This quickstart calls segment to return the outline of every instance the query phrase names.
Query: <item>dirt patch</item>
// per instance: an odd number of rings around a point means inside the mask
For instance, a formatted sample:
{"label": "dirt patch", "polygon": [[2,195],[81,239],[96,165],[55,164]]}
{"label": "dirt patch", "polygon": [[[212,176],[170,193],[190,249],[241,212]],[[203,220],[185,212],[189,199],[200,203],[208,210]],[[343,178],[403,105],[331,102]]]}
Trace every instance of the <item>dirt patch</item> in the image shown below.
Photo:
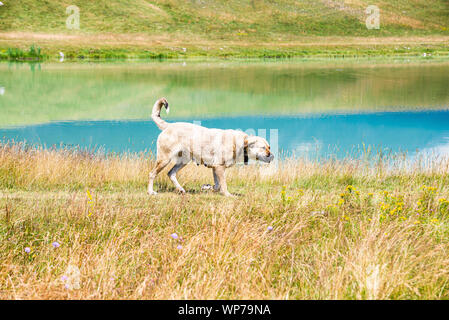
{"label": "dirt patch", "polygon": [[160,14],[167,17],[169,16],[166,12],[157,6],[153,4],[146,1],[144,1],[143,4],[151,8],[156,11]]}

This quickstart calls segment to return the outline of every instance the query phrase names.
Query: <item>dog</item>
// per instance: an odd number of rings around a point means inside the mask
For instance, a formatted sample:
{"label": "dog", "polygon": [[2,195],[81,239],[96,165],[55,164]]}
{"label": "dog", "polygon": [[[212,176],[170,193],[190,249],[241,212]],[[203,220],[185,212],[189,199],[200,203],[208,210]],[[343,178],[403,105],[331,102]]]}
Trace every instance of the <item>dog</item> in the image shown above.
{"label": "dog", "polygon": [[176,163],[167,175],[180,193],[185,194],[185,189],[177,182],[176,173],[192,161],[198,165],[202,164],[209,168],[212,168],[214,180],[213,190],[227,196],[231,196],[227,189],[225,170],[242,160],[247,165],[249,159],[262,161],[269,164],[275,157],[270,150],[270,146],[266,140],[257,136],[251,136],[241,131],[233,130],[210,129],[195,124],[182,122],[168,123],[161,118],[160,113],[163,106],[169,113],[169,105],[164,97],[155,102],[152,111],[151,118],[162,132],[157,138],[157,152],[156,167],[149,173],[148,195],[154,195],[158,194],[153,189],[154,178],[172,161]]}

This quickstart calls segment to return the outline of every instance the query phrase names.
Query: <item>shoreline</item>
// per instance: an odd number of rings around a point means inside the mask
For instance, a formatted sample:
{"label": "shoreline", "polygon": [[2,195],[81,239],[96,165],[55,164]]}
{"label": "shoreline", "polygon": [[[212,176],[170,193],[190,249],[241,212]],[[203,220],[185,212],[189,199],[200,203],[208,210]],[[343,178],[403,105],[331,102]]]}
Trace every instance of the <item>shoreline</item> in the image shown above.
{"label": "shoreline", "polygon": [[26,33],[22,32],[2,32],[0,36],[0,60],[19,61],[59,61],[61,51],[64,55],[64,61],[97,61],[120,60],[137,60],[216,59],[222,60],[235,59],[321,58],[364,57],[416,57],[430,54],[435,57],[449,57],[449,36],[438,35],[401,37],[300,37],[289,40],[275,41],[271,40],[267,42],[255,39],[231,41],[227,40],[210,40],[196,39],[189,41],[167,37],[146,36],[138,34],[102,35],[90,34],[82,35]]}

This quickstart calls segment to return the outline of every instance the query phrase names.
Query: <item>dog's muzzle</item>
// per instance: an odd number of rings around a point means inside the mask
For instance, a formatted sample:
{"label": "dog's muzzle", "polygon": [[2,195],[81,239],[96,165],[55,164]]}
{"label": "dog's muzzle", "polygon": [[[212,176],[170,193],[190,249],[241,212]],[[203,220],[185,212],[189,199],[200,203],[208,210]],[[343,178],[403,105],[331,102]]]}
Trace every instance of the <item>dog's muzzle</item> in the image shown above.
{"label": "dog's muzzle", "polygon": [[257,155],[256,159],[264,162],[269,163],[274,159],[274,156],[271,152],[269,156],[264,155],[260,156],[262,155]]}

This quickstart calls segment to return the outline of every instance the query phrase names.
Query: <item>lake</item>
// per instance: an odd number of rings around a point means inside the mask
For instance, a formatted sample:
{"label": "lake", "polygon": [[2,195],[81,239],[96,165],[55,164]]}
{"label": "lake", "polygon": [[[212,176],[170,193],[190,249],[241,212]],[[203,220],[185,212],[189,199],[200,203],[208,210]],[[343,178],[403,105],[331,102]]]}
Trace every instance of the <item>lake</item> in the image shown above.
{"label": "lake", "polygon": [[136,152],[154,150],[159,130],[150,119],[151,107],[156,99],[163,96],[169,100],[171,112],[168,116],[163,110],[162,117],[168,121],[194,121],[208,127],[238,129],[265,136],[279,154],[312,157],[335,156],[339,158],[363,156],[366,152],[405,153],[412,156],[421,153],[449,155],[449,61],[417,58],[410,60],[318,60],[175,62],[60,63],[29,64],[0,63],[0,139],[5,140],[25,141],[47,147],[55,146],[101,149],[111,152]]}

